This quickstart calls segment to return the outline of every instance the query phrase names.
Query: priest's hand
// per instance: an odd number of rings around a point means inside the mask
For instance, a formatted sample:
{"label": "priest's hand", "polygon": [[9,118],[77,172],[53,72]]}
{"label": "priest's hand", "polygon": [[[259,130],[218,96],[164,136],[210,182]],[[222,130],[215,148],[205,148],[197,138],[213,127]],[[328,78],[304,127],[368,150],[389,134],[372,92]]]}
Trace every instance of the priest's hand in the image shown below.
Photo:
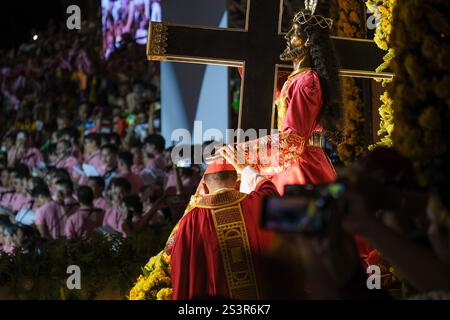
{"label": "priest's hand", "polygon": [[240,175],[246,166],[245,163],[235,147],[231,145],[227,145],[225,146],[219,150],[220,155],[228,162],[233,165],[239,175]]}

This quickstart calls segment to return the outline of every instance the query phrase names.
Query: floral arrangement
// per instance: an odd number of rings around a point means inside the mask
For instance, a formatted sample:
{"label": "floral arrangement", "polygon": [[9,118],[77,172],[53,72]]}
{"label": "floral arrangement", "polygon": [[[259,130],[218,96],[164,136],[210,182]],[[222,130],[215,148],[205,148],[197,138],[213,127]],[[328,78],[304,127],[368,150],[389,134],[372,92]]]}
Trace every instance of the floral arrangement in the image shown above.
{"label": "floral arrangement", "polygon": [[392,62],[392,67],[395,77],[389,91],[393,99],[392,105],[395,116],[395,125],[392,136],[396,149],[405,156],[413,160],[419,173],[419,177],[424,185],[433,186],[443,186],[448,183],[449,137],[449,131],[447,127],[450,116],[450,43],[450,23],[446,14],[450,9],[450,2],[443,0],[430,0],[426,1],[399,1],[394,11],[393,28],[391,38],[392,45],[395,46],[395,56]]}
{"label": "floral arrangement", "polygon": [[343,135],[344,141],[338,147],[339,156],[342,162],[346,165],[350,165],[355,160],[361,156],[365,150],[364,123],[363,109],[364,105],[361,97],[362,91],[356,80],[351,78],[342,78],[341,84],[344,108],[344,122]]}
{"label": "floral arrangement", "polygon": [[166,253],[164,249],[158,254],[151,258],[142,271],[142,275],[140,275],[130,292],[129,299],[132,300],[170,300],[172,296],[172,284],[170,276],[170,257]]}
{"label": "floral arrangement", "polygon": [[[171,300],[173,292],[170,274],[171,270],[170,265],[171,257],[167,253],[173,249],[174,239],[181,220],[179,220],[177,224],[173,228],[165,243],[164,249],[150,259],[142,269],[142,273],[137,279],[128,296],[129,300]],[[190,211],[197,205],[197,201],[202,198],[198,190],[191,198],[184,212],[183,216]]]}
{"label": "floral arrangement", "polygon": [[[395,52],[390,40],[390,36],[392,32],[392,27],[393,17],[392,13],[397,4],[397,0],[367,0],[365,4],[379,22],[376,29],[374,40],[378,47],[387,52],[383,59],[385,61],[375,70],[378,72],[382,72],[390,66],[391,62],[395,55]],[[387,91],[380,97],[382,104],[379,110],[381,119],[380,124],[380,128],[377,132],[381,139],[378,143],[369,147],[371,150],[377,146],[392,147],[392,135],[394,123],[391,97]],[[385,89],[392,80],[383,80],[382,84]]]}
{"label": "floral arrangement", "polygon": [[[352,162],[363,154],[365,148],[364,133],[364,108],[361,85],[355,78],[343,77],[341,81],[342,97],[344,112],[343,141],[338,147],[338,151],[340,159],[345,165],[350,165]],[[340,36],[361,38],[364,37],[364,29],[361,22],[360,15],[362,11],[362,4],[357,0],[334,0],[332,7],[334,20],[336,21],[335,28],[336,35]]]}
{"label": "floral arrangement", "polygon": [[[124,299],[127,291],[140,272],[140,267],[147,259],[148,255],[157,253],[164,244],[171,227],[168,225],[152,232],[144,232],[126,239],[119,237],[108,239],[103,237],[90,240],[67,240],[63,238],[54,241],[38,244],[27,252],[17,250],[13,255],[0,254],[0,282],[1,294],[10,299],[49,299],[53,300],[106,298],[111,299]],[[81,289],[68,290],[66,282],[69,276],[66,269],[71,265],[76,265],[80,267],[81,275]]]}
{"label": "floral arrangement", "polygon": [[360,15],[362,11],[362,6],[358,0],[334,0],[332,8],[334,12],[333,15],[335,22],[335,27],[337,35],[340,36],[362,38],[366,35],[365,34]]}

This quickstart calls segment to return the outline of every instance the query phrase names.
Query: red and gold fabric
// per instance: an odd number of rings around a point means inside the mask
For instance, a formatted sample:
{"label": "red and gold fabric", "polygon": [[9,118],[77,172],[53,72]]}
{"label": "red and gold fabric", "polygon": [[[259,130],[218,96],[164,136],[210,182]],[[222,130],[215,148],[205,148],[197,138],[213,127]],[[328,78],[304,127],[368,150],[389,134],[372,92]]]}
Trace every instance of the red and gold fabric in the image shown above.
{"label": "red and gold fabric", "polygon": [[323,130],[319,123],[319,119],[323,105],[321,85],[317,72],[307,68],[294,71],[286,81],[276,102],[278,113],[278,125],[279,133],[271,135],[253,141],[241,143],[238,147],[245,150],[245,161],[254,168],[264,174],[269,175],[280,193],[284,194],[284,186],[288,184],[314,184],[332,182],[336,177],[335,170],[323,148],[309,143],[313,135],[322,134]]}
{"label": "red and gold fabric", "polygon": [[265,179],[258,184],[255,191],[247,195],[232,189],[225,189],[216,193],[196,197],[192,203],[191,209],[181,220],[176,231],[169,241],[166,253],[171,256],[171,275],[173,286],[173,299],[187,299],[217,297],[237,299],[254,299],[261,298],[260,286],[264,279],[262,266],[259,259],[268,249],[272,234],[259,228],[259,215],[262,197],[278,194],[275,187],[269,180]]}

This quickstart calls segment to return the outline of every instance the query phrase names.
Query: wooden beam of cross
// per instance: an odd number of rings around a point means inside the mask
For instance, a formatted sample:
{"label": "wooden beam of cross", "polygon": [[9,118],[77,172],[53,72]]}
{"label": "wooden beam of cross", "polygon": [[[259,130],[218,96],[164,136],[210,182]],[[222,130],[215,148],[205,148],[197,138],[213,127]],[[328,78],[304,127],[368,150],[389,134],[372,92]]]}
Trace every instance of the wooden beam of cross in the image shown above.
{"label": "wooden beam of cross", "polygon": [[[279,59],[279,55],[285,50],[286,41],[281,30],[282,20],[283,0],[247,0],[246,20],[245,29],[231,29],[171,24],[165,23],[151,22],[149,27],[147,49],[148,60],[186,62],[204,64],[214,64],[238,67],[243,67],[243,75],[241,85],[241,98],[239,112],[238,128],[245,129],[270,129],[274,126],[273,106],[278,69],[292,67]],[[374,71],[383,61],[384,52],[377,48],[374,41],[339,37],[333,37],[334,45],[340,62],[342,75],[367,78],[388,78],[393,75],[387,73],[378,74]]]}

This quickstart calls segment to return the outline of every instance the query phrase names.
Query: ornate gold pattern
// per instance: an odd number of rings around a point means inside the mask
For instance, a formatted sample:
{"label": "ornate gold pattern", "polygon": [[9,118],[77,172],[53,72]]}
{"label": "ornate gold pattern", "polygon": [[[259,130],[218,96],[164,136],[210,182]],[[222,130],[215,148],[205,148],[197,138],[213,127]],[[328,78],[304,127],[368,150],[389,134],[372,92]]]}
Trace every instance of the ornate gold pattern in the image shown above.
{"label": "ornate gold pattern", "polygon": [[234,205],[242,201],[247,195],[239,192],[239,191],[232,189],[223,192],[213,193],[214,194],[198,195],[192,204],[192,208],[195,207],[206,208],[210,209],[214,208],[218,208],[226,206]]}
{"label": "ornate gold pattern", "polygon": [[254,168],[263,175],[270,176],[279,173],[283,171],[300,160],[305,148],[306,140],[305,138],[293,132],[282,131],[277,134],[266,136],[259,139],[240,144],[239,147],[244,149],[246,163]]}
{"label": "ornate gold pattern", "polygon": [[151,22],[149,30],[147,46],[147,55],[149,59],[161,61],[166,59],[165,55],[166,53],[168,34],[168,27],[160,22]]}
{"label": "ornate gold pattern", "polygon": [[283,130],[283,126],[286,115],[287,109],[286,96],[287,98],[287,91],[292,81],[294,76],[300,73],[311,70],[311,68],[307,67],[303,68],[300,68],[296,70],[291,73],[283,86],[281,91],[279,97],[276,102],[277,112],[277,124],[279,131]]}
{"label": "ornate gold pattern", "polygon": [[255,299],[259,298],[258,288],[252,258],[248,237],[245,224],[240,205],[233,206],[228,206],[224,208],[212,210],[212,214],[215,226],[226,275],[229,293],[231,299]]}

